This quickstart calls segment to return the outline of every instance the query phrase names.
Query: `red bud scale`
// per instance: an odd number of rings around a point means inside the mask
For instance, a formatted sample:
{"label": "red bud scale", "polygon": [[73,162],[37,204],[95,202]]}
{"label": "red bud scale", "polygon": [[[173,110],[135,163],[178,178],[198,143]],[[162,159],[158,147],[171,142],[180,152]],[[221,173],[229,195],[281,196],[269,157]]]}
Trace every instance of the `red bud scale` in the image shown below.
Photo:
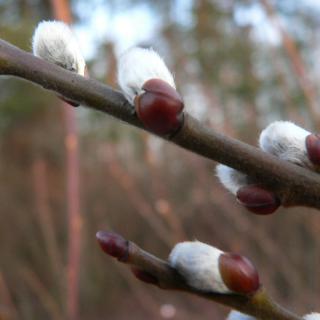
{"label": "red bud scale", "polygon": [[238,202],[244,206],[250,211],[256,214],[263,215],[270,214],[277,210],[280,205],[280,201],[275,194],[256,185],[248,185],[250,186],[245,186],[239,189],[236,194]]}
{"label": "red bud scale", "polygon": [[232,291],[238,293],[245,294],[249,294],[253,293],[258,290],[260,285],[258,273],[256,269],[248,259],[240,255],[232,253],[223,253],[219,258],[219,270],[222,278],[226,286]]}
{"label": "red bud scale", "polygon": [[126,240],[121,236],[112,232],[101,231],[97,232],[96,237],[103,251],[112,256],[116,258],[120,261],[126,261],[128,258],[128,241]]}
{"label": "red bud scale", "polygon": [[182,99],[175,89],[166,82],[160,79],[151,79],[144,83],[142,88],[145,92],[137,96],[134,101],[137,114],[140,120],[142,121],[146,128],[155,133],[161,135],[171,134],[178,130],[181,126],[183,121],[183,112],[184,105]]}
{"label": "red bud scale", "polygon": [[156,277],[149,273],[145,271],[138,268],[132,267],[131,270],[135,277],[141,281],[145,282],[146,283],[157,285],[158,284],[158,280]]}

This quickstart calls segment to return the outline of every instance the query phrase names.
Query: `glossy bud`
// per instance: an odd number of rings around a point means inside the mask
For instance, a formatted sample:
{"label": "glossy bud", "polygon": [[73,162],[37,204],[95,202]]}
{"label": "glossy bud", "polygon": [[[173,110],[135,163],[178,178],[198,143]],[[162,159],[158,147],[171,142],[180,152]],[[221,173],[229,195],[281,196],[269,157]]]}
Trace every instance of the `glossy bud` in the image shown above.
{"label": "glossy bud", "polygon": [[144,84],[142,88],[145,92],[135,98],[135,106],[138,117],[142,121],[146,128],[155,133],[161,135],[171,134],[178,130],[181,126],[183,121],[183,113],[182,113],[184,106],[182,99],[175,89],[163,80],[159,79],[151,79]]}
{"label": "glossy bud", "polygon": [[238,202],[244,206],[250,211],[256,214],[265,215],[270,214],[277,210],[280,205],[280,201],[275,194],[256,185],[251,185],[242,187],[238,190],[236,195]]}
{"label": "glossy bud", "polygon": [[258,290],[260,285],[258,272],[251,262],[246,258],[240,255],[231,253],[223,253],[219,258],[219,270],[222,278],[226,286],[232,291],[238,293],[245,294],[249,294],[253,293]]}
{"label": "glossy bud", "polygon": [[128,257],[128,241],[126,240],[121,236],[112,232],[101,231],[97,232],[96,237],[103,251],[112,256],[116,258],[120,261],[127,261]]}
{"label": "glossy bud", "polygon": [[320,166],[320,135],[318,134],[310,134],[306,139],[306,146],[309,158],[312,163],[317,166]]}

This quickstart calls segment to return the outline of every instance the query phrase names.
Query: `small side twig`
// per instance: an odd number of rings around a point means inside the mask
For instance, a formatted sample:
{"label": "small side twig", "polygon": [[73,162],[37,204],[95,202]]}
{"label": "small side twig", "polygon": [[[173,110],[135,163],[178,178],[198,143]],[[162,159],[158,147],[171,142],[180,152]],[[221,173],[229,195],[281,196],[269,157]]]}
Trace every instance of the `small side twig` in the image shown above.
{"label": "small side twig", "polygon": [[186,292],[197,295],[203,298],[225,305],[261,320],[302,320],[302,318],[290,312],[273,301],[268,295],[265,289],[262,287],[255,293],[251,295],[225,294],[210,292],[206,292],[200,291],[188,285],[183,277],[165,261],[143,250],[136,244],[123,238],[122,236],[112,232],[105,232],[101,231],[97,233],[97,239],[101,247],[106,253],[131,267],[131,270],[136,277],[143,281],[157,286],[162,289],[169,290],[177,290]]}
{"label": "small side twig", "polygon": [[[185,114],[184,124],[178,132],[172,137],[162,137],[186,149],[210,159],[215,160],[247,174],[274,191],[284,206],[307,206],[320,209],[320,175],[303,168],[281,160],[256,148],[231,138],[222,135],[208,128],[188,114]],[[92,79],[87,79],[67,71],[55,65],[51,64],[15,47],[0,39],[0,74],[17,76],[38,84],[47,89],[53,90],[71,100],[104,112],[137,127],[144,129],[142,124],[132,111],[132,107],[121,93]]]}

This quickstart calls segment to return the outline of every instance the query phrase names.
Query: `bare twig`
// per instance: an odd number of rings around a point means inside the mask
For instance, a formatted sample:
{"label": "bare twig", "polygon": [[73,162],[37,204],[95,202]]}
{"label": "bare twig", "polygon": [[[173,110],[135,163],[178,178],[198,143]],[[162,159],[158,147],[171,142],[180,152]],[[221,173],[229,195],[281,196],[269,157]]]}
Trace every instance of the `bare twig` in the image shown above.
{"label": "bare twig", "polygon": [[48,290],[35,273],[31,270],[27,268],[21,268],[20,272],[23,279],[30,288],[35,294],[47,312],[51,319],[56,320],[63,319],[63,316],[59,306]]}
{"label": "bare twig", "polygon": [[[274,191],[281,200],[283,205],[288,206],[299,205],[308,206],[320,209],[320,176],[308,170],[278,159],[256,148],[231,138],[222,135],[204,126],[190,115],[186,114],[183,126],[173,137],[164,137],[182,147],[205,157],[225,164],[250,175]],[[53,90],[70,99],[94,109],[102,111],[139,128],[144,127],[132,111],[132,108],[121,93],[92,79],[88,79],[74,74],[54,65],[37,58],[30,54],[11,45],[0,39],[0,74],[17,76],[38,84],[47,89]]]}
{"label": "bare twig", "polygon": [[133,178],[128,174],[125,171],[112,155],[111,155],[108,161],[109,172],[111,176],[121,187],[124,191],[129,202],[136,208],[138,213],[149,225],[155,233],[167,246],[171,246],[173,242],[173,237],[169,235],[170,233],[169,231],[159,218],[155,215],[151,206],[148,202],[139,191],[139,189],[134,184],[135,182]]}
{"label": "bare twig", "polygon": [[65,278],[61,276],[61,270],[63,270],[63,265],[61,256],[59,251],[59,247],[53,222],[52,215],[48,201],[48,191],[47,170],[47,166],[45,160],[39,157],[34,160],[32,169],[33,173],[34,183],[33,181],[34,189],[35,205],[38,219],[44,241],[48,254],[52,270],[56,279],[60,279],[57,282],[58,289],[61,290],[64,284]]}
{"label": "bare twig", "polygon": [[153,284],[162,289],[169,290],[177,290],[191,293],[227,306],[253,316],[262,320],[303,320],[297,316],[275,303],[268,295],[262,286],[256,293],[250,295],[222,294],[211,292],[206,292],[200,291],[188,285],[183,277],[165,261],[145,251],[134,243],[123,238],[119,235],[111,232],[103,232],[101,231],[97,233],[97,238],[103,250],[112,256],[117,258],[121,262],[128,264],[137,278],[145,282]]}
{"label": "bare twig", "polygon": [[174,236],[174,239],[179,240],[185,239],[186,235],[181,222],[172,209],[171,203],[169,202],[167,192],[168,191],[162,182],[162,177],[156,165],[155,157],[153,155],[152,150],[148,146],[148,139],[153,137],[151,137],[145,133],[143,135],[143,139],[145,146],[144,158],[149,170],[147,171],[150,176],[152,193],[156,200],[155,203],[155,211],[166,223],[170,228]]}

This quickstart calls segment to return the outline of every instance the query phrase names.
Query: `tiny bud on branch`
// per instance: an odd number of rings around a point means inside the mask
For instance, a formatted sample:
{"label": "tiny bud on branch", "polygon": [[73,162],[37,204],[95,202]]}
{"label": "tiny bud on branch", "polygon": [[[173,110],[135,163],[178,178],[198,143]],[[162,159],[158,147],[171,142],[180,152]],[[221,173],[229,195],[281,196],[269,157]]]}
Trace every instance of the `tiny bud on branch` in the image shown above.
{"label": "tiny bud on branch", "polygon": [[256,185],[250,185],[242,187],[238,190],[236,195],[238,202],[246,207],[250,211],[256,214],[261,215],[265,215],[270,214],[276,211],[280,205],[279,199],[271,192],[260,187]]}
{"label": "tiny bud on branch", "polygon": [[135,277],[140,280],[146,283],[151,284],[158,285],[158,280],[156,277],[149,273],[145,271],[138,268],[132,267],[131,266],[131,270]]}
{"label": "tiny bud on branch", "polygon": [[121,261],[125,262],[128,258],[128,241],[118,234],[112,232],[100,231],[96,233],[96,237],[103,251]]}

